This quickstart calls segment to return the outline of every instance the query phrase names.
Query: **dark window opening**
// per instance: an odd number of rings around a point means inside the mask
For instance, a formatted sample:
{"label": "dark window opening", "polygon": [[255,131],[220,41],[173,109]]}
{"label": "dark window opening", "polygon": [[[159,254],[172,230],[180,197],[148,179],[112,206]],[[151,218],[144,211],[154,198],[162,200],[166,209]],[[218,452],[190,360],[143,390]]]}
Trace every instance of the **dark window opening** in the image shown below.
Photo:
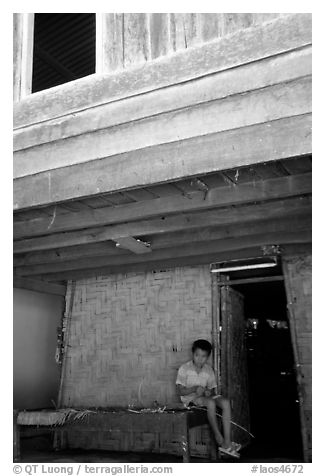
{"label": "dark window opening", "polygon": [[68,13],[40,13],[35,15],[34,34],[33,71],[32,88],[32,92],[36,92],[78,79],[89,75],[95,73],[96,44],[95,23],[95,14],[81,13],[76,14]]}

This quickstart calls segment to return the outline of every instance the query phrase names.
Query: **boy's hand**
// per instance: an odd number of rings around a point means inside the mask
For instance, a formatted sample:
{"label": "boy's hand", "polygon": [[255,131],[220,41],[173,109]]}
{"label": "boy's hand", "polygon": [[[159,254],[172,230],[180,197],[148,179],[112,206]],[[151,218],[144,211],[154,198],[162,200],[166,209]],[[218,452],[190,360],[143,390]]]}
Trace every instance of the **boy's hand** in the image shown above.
{"label": "boy's hand", "polygon": [[210,397],[212,393],[211,390],[207,389],[204,391],[204,396],[206,397]]}
{"label": "boy's hand", "polygon": [[200,386],[198,386],[196,390],[196,394],[199,396],[202,396],[204,393],[204,388]]}

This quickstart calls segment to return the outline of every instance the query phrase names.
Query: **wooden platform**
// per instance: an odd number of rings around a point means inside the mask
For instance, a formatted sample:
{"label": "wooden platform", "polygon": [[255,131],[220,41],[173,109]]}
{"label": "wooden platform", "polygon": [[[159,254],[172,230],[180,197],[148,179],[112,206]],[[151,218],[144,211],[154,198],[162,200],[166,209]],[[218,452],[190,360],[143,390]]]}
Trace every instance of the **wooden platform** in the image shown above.
{"label": "wooden platform", "polygon": [[[189,432],[190,428],[207,424],[207,412],[197,409],[193,410],[169,409],[162,412],[151,410],[107,409],[99,411],[86,412],[82,418],[68,418],[62,423],[63,410],[50,410],[14,412],[14,462],[20,461],[20,432],[22,427],[44,427],[57,433],[56,443],[57,449],[63,449],[66,444],[65,433],[69,430],[84,432],[99,431],[104,432],[121,432],[128,434],[138,432],[149,435],[153,435],[149,451],[153,453],[159,453],[159,442],[167,437],[177,443],[179,455],[183,457],[183,462],[190,462]],[[136,443],[133,447],[126,448],[129,451],[148,451],[148,446],[139,447]],[[213,445],[211,458],[216,459],[216,447]]]}

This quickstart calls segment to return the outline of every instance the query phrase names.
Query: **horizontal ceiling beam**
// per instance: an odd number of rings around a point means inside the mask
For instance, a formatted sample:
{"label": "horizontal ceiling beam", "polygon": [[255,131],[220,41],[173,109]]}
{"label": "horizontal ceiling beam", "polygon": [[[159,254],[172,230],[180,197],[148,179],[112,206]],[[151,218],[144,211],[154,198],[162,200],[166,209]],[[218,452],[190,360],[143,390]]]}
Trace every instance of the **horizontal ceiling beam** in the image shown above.
{"label": "horizontal ceiling beam", "polygon": [[217,226],[234,223],[239,223],[265,219],[266,216],[271,219],[311,213],[311,197],[307,197],[291,198],[258,204],[253,204],[230,208],[224,208],[180,215],[163,216],[150,220],[142,220],[109,226],[96,229],[83,230],[56,234],[35,238],[29,238],[15,241],[13,247],[15,253],[23,253],[57,248],[117,239],[130,236],[136,237],[158,233],[162,233],[199,228],[206,226]]}
{"label": "horizontal ceiling beam", "polygon": [[227,169],[304,155],[311,154],[311,114],[304,114],[242,128],[151,147],[68,167],[61,168],[14,180],[14,210],[18,210],[61,202],[70,199],[78,199],[113,191],[121,191],[131,188],[146,186]]}
{"label": "horizontal ceiling beam", "polygon": [[[157,272],[179,266],[189,266],[193,265],[206,264],[225,259],[238,259],[254,257],[261,255],[261,247],[249,247],[251,248],[218,253],[214,253],[189,257],[180,257],[157,261],[151,261],[140,263],[115,266],[110,266],[81,270],[77,270],[46,275],[46,279],[50,282],[56,282],[60,281],[84,279],[94,277],[123,273],[153,271]],[[45,276],[37,276],[37,279],[45,279]]]}
{"label": "horizontal ceiling beam", "polygon": [[[252,182],[232,185],[226,187],[212,188],[206,192],[197,191],[185,196],[171,196],[111,207],[85,210],[78,212],[60,215],[56,214],[48,218],[42,217],[24,221],[14,222],[14,239],[75,230],[112,224],[132,220],[152,218],[156,215],[189,212],[250,202],[284,198],[301,194],[311,193],[312,187],[312,178],[311,173],[275,178],[263,181],[259,180]],[[241,172],[238,170],[239,177]]]}
{"label": "horizontal ceiling beam", "polygon": [[20,277],[18,276],[14,276],[13,283],[14,288],[23,289],[29,290],[42,293],[51,294],[62,296],[66,296],[66,286],[33,279]]}
{"label": "horizontal ceiling beam", "polygon": [[16,274],[20,276],[43,275],[49,275],[52,273],[61,273],[66,271],[81,270],[111,266],[121,266],[125,265],[151,261],[159,261],[174,258],[196,256],[242,249],[259,246],[270,245],[278,245],[292,243],[307,243],[311,242],[311,231],[275,233],[263,233],[259,235],[248,236],[239,238],[230,238],[222,240],[184,245],[179,247],[158,250],[146,255],[127,255],[119,257],[96,257],[82,259],[61,263],[30,266],[20,268],[16,268]]}
{"label": "horizontal ceiling beam", "polygon": [[[61,273],[56,273],[46,276],[46,279],[54,282],[59,281],[85,279],[89,278],[114,274],[123,274],[133,272],[144,272],[148,271],[157,272],[179,266],[187,266],[205,264],[209,264],[218,261],[251,258],[261,256],[261,247],[250,247],[244,249],[227,251],[225,252],[202,255],[190,257],[181,257],[158,261],[152,261],[134,264],[129,264],[121,266],[114,266],[72,271]],[[299,243],[295,244],[285,245],[281,246],[282,254],[286,254],[311,253],[311,243]]]}
{"label": "horizontal ceiling beam", "polygon": [[[155,235],[145,238],[150,242],[152,250],[158,250],[164,248],[169,248],[186,244],[207,241],[245,236],[264,233],[275,233],[293,230],[297,231],[306,231],[311,229],[312,225],[311,215],[307,216],[299,215],[275,220],[268,219],[255,222],[244,223],[227,226],[215,227],[207,227],[198,229]],[[89,257],[125,255],[127,251],[115,247],[112,242],[102,242],[99,243],[70,247],[59,249],[27,253],[26,255],[15,255],[13,259],[14,267],[22,266],[35,265],[47,263],[56,263]]]}

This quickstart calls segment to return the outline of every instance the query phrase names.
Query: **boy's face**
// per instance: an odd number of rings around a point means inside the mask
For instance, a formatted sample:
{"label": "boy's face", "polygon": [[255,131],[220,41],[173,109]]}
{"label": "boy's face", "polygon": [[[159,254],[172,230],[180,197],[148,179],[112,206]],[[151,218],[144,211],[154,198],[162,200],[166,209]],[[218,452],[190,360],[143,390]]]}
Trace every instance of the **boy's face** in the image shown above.
{"label": "boy's face", "polygon": [[193,360],[195,365],[200,368],[207,362],[208,356],[208,352],[198,348],[194,350],[193,356]]}

